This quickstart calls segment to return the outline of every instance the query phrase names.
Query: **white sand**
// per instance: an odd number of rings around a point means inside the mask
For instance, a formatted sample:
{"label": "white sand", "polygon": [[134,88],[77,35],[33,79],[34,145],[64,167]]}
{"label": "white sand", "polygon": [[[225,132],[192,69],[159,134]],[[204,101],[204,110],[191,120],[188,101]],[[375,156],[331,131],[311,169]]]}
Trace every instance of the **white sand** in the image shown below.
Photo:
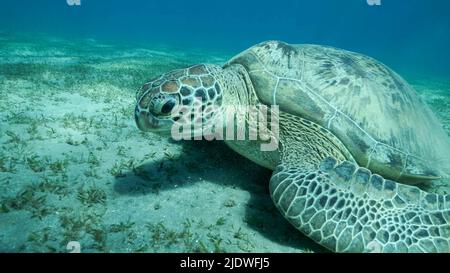
{"label": "white sand", "polygon": [[[168,50],[130,48],[98,44],[94,40],[71,42],[55,39],[49,44],[43,39],[28,42],[18,36],[0,40],[0,201],[0,252],[65,252],[68,241],[79,241],[83,252],[182,252],[186,251],[263,252],[307,252],[324,250],[294,229],[276,210],[268,194],[268,183],[270,172],[250,162],[228,149],[223,143],[195,142],[178,143],[155,135],[142,133],[136,128],[133,117],[134,93],[145,81],[168,70],[200,62],[223,63],[228,56],[205,57],[199,54],[172,53]],[[449,129],[449,85],[438,85],[428,81],[416,86],[437,110]]]}

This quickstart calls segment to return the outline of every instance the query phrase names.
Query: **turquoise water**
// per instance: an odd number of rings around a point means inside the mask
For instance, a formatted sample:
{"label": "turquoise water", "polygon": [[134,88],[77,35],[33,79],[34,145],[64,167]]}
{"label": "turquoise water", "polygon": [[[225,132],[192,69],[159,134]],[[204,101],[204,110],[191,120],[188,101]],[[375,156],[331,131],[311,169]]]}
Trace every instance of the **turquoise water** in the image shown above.
{"label": "turquoise water", "polygon": [[[446,130],[450,134],[450,15],[450,3],[446,1],[381,1],[381,6],[369,6],[364,0],[342,1],[279,1],[274,2],[230,1],[107,1],[81,0],[81,6],[69,6],[65,0],[19,1],[3,0],[0,4],[0,205],[0,252],[66,252],[69,241],[79,242],[83,252],[321,252],[325,250],[297,231],[278,213],[271,200],[268,191],[269,171],[246,160],[220,143],[198,142],[181,143],[138,131],[133,118],[136,90],[147,80],[170,70],[201,62],[223,64],[232,56],[260,41],[277,39],[292,43],[324,44],[363,53],[376,58],[391,67],[405,78],[431,107]],[[432,191],[448,193],[447,185],[433,185]]]}
{"label": "turquoise water", "polygon": [[410,69],[422,73],[448,75],[449,67],[450,22],[449,18],[450,2],[443,0],[426,1],[422,0],[397,1],[381,0],[381,6],[369,6],[366,0],[354,0],[350,1],[334,0],[308,1],[303,0],[259,1],[214,1],[200,0],[192,1],[174,0],[170,1],[120,0],[81,0],[81,6],[68,6],[65,0],[43,0],[39,1],[17,0],[3,0],[0,5],[0,28],[7,31],[51,34],[61,37],[93,38],[128,45],[137,43],[149,47],[155,44],[161,44],[182,49],[196,49],[225,52],[229,54],[234,54],[262,41],[276,39],[294,43],[304,43],[325,44],[364,53],[383,61],[397,69]]}

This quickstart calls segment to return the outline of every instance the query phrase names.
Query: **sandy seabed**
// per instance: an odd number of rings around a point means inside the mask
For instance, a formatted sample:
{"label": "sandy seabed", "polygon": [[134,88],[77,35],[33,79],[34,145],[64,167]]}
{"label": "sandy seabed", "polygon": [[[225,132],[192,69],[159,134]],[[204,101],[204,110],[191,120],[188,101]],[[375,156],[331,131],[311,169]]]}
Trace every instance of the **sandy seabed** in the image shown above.
{"label": "sandy seabed", "polygon": [[[256,165],[230,150],[223,143],[202,141],[176,142],[153,134],[140,132],[135,125],[133,115],[136,89],[151,78],[172,69],[203,62],[222,64],[231,56],[209,56],[205,53],[178,52],[162,47],[152,49],[101,44],[93,40],[71,41],[47,37],[39,37],[29,40],[24,37],[0,34],[0,252],[65,252],[69,241],[79,241],[82,252],[321,252],[325,250],[297,231],[278,213],[269,196],[268,187],[270,171]],[[450,81],[424,78],[409,80],[437,114],[447,131],[450,132]],[[448,192],[448,188],[442,185],[434,185],[436,192]]]}

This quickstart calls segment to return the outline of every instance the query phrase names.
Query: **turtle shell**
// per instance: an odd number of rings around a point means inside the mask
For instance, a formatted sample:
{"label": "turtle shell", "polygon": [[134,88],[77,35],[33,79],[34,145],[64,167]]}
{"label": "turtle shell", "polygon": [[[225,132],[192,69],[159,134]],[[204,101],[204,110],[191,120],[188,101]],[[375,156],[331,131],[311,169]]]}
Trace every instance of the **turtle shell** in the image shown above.
{"label": "turtle shell", "polygon": [[277,41],[269,41],[254,46],[231,59],[228,64],[240,64],[244,66],[250,77],[261,102],[268,105],[278,104],[281,110],[310,120],[326,128],[339,138],[360,165],[389,178],[412,183],[425,180],[448,176],[450,172],[450,142],[448,136],[432,112],[407,82],[385,65],[367,56],[335,48],[315,45],[292,45]]}

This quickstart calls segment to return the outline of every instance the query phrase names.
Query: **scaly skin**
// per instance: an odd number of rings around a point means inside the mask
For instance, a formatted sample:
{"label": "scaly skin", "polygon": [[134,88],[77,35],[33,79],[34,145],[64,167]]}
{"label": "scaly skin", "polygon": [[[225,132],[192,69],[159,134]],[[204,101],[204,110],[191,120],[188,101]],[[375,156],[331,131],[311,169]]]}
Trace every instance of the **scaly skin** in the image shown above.
{"label": "scaly skin", "polygon": [[[297,130],[305,126],[293,115],[286,115],[281,119],[282,133],[282,160],[280,165],[276,168],[270,181],[270,192],[274,203],[287,220],[299,230],[320,244],[333,251],[340,252],[450,252],[450,195],[445,196],[427,193],[414,186],[404,185],[384,178],[346,159],[345,153],[339,153],[339,144],[321,130],[309,136],[305,136],[305,130]],[[316,144],[320,142],[323,149],[314,150],[304,145],[306,139]],[[293,130],[292,124],[298,124]]]}

